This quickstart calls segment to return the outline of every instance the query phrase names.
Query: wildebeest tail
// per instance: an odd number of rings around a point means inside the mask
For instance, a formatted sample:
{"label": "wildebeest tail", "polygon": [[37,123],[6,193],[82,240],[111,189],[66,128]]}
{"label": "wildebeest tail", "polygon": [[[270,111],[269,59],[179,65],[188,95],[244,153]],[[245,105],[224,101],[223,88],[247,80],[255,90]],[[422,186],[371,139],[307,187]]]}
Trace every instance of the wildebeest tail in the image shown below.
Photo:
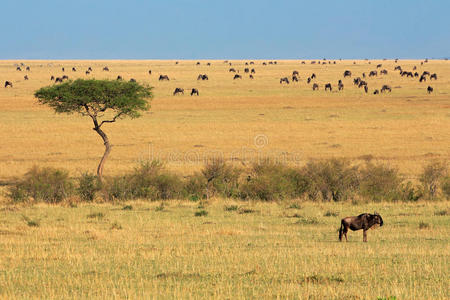
{"label": "wildebeest tail", "polygon": [[342,241],[343,229],[343,224],[341,220],[341,226],[339,230],[339,241]]}

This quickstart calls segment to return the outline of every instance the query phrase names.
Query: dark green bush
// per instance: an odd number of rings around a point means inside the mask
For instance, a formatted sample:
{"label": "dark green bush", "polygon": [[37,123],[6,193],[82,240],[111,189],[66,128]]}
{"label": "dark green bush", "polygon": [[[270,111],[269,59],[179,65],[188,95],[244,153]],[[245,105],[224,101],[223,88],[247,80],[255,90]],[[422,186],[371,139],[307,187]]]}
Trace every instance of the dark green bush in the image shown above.
{"label": "dark green bush", "polygon": [[443,192],[443,195],[448,199],[450,199],[450,176],[446,176],[442,181],[441,188]]}
{"label": "dark green bush", "polygon": [[[392,201],[401,199],[401,185],[400,187],[401,180],[396,169],[383,164],[378,164],[378,165],[368,162],[360,171],[360,192],[362,196],[374,201],[380,201],[385,200]],[[414,194],[409,196],[414,197]],[[411,191],[407,191],[408,194]]]}
{"label": "dark green bush", "polygon": [[36,202],[59,203],[65,199],[73,193],[73,184],[70,179],[67,171],[48,167],[41,168],[36,166],[34,166],[25,174],[23,179],[18,181],[8,188],[8,194],[9,198],[16,202],[30,201],[31,200]]}
{"label": "dark green bush", "polygon": [[206,194],[207,188],[206,190],[207,181],[203,175],[204,174],[198,173],[194,173],[193,175],[188,177],[184,184],[184,188],[185,196],[189,199],[193,201],[197,201],[197,200],[206,198]]}
{"label": "dark green bush", "polygon": [[239,193],[239,186],[238,182],[240,175],[242,171],[237,168],[227,164],[221,159],[215,159],[207,163],[201,172],[204,178],[203,184],[206,180],[205,190],[206,188],[207,197],[217,196],[228,197],[236,197]]}
{"label": "dark green bush", "polygon": [[77,190],[78,194],[79,195],[81,200],[88,201],[90,202],[94,200],[96,193],[101,190],[101,184],[97,176],[89,173],[83,173],[79,179],[78,180],[78,186]]}
{"label": "dark green bush", "polygon": [[417,201],[423,197],[423,192],[421,188],[413,185],[409,180],[406,184],[402,184],[400,190],[400,195],[401,200],[406,201]]}

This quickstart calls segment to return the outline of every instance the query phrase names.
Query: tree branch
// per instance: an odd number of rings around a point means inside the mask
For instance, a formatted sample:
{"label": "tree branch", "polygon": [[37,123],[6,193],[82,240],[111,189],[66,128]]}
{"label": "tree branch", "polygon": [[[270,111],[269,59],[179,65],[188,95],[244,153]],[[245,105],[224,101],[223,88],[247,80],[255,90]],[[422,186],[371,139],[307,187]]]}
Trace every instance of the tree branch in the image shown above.
{"label": "tree branch", "polygon": [[115,122],[117,118],[121,116],[124,113],[122,112],[119,113],[115,116],[114,116],[112,120],[106,120],[102,121],[98,127],[100,128],[104,123],[111,123]]}

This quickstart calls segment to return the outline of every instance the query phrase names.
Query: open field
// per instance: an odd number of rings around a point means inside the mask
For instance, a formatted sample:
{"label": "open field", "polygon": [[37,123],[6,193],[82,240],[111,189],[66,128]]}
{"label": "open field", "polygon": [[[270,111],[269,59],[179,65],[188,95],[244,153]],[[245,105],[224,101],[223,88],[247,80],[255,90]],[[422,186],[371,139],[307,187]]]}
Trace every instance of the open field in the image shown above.
{"label": "open field", "polygon": [[[396,64],[390,61],[337,61],[336,65],[300,64],[300,61],[278,61],[277,65],[263,66],[260,60],[247,67],[256,69],[255,80],[250,80],[244,72],[244,61],[233,61],[232,67],[240,71],[244,78],[240,80],[232,80],[234,73],[227,72],[230,66],[222,61],[211,61],[211,67],[204,61],[197,67],[194,61],[180,61],[177,66],[174,61],[24,61],[32,70],[19,72],[14,65],[17,61],[0,61],[0,81],[11,80],[15,88],[0,88],[0,181],[25,173],[32,165],[64,167],[76,176],[87,170],[94,171],[104,149],[100,139],[94,131],[90,120],[76,115],[55,115],[49,108],[37,105],[32,95],[40,87],[51,84],[50,75],[62,76],[61,66],[70,78],[116,78],[119,74],[126,80],[133,78],[154,86],[154,98],[151,111],[138,120],[124,120],[104,127],[114,147],[105,167],[105,174],[116,174],[133,168],[140,159],[158,158],[166,162],[169,168],[186,175],[202,167],[204,158],[220,155],[226,159],[245,163],[261,156],[273,157],[291,163],[301,164],[310,159],[345,157],[357,160],[371,158],[398,166],[405,177],[414,179],[426,162],[433,159],[444,160],[450,157],[450,62],[431,60],[423,65],[418,61],[400,61]],[[354,78],[375,69],[379,62],[390,74],[366,79],[370,91],[387,83],[393,88],[392,93],[378,95],[366,94],[352,84],[352,79],[343,79],[345,90],[337,93],[337,83],[346,69],[351,70]],[[438,81],[419,83],[417,78],[402,77],[393,69],[397,64],[410,71],[416,66],[420,74],[425,70],[438,74]],[[290,76],[295,69],[300,72],[300,82],[287,85],[279,85],[279,77]],[[315,72],[321,91],[313,92],[305,79]],[[183,96],[171,96],[175,87],[183,87],[187,93]],[[193,87],[199,88],[200,97],[190,97],[187,91]],[[334,89],[332,93],[323,91],[323,85],[331,81]],[[159,74],[166,74],[172,79],[168,82],[158,82]],[[197,81],[197,75],[207,73],[209,81]],[[436,91],[429,96],[425,90],[429,84]],[[89,76],[83,73],[89,66],[94,70]],[[102,72],[103,66],[108,66],[111,72]],[[77,72],[71,72],[72,65],[77,68]],[[26,73],[31,80],[23,81]]]}
{"label": "open field", "polygon": [[[272,203],[232,202],[225,200],[214,200],[200,208],[198,203],[169,201],[162,208],[159,203],[133,202],[116,205],[81,205],[73,207],[38,205],[31,207],[2,207],[0,214],[0,298],[78,299],[153,298],[186,299],[210,298],[227,299],[287,299],[372,299],[395,296],[399,299],[448,299],[450,295],[448,280],[450,276],[450,209],[447,202],[405,204],[385,203],[362,205],[335,203],[322,204],[304,203]],[[349,243],[339,243],[337,231],[341,217],[375,210],[383,216],[386,225],[368,232],[368,243],[363,243],[361,231],[349,233]],[[194,213],[203,210],[209,212],[207,216],[195,217]]]}

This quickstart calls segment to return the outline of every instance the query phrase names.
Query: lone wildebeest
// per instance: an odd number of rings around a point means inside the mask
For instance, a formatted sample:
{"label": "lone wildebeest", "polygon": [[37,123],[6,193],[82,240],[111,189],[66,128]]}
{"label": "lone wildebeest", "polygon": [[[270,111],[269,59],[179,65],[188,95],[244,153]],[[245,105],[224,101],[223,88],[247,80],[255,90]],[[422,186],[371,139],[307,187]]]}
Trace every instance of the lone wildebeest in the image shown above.
{"label": "lone wildebeest", "polygon": [[434,73],[430,75],[430,81],[433,79],[437,80],[437,75],[438,74]]}
{"label": "lone wildebeest", "polygon": [[313,91],[316,90],[320,89],[319,88],[318,84],[316,83],[314,83],[312,87]]}
{"label": "lone wildebeest", "polygon": [[325,83],[325,90],[326,92],[328,88],[331,92],[332,91],[332,87],[331,83],[327,83],[326,85]]}
{"label": "lone wildebeest", "polygon": [[280,78],[280,83],[281,85],[284,81],[286,84],[289,84],[289,79],[286,77],[282,78]]}
{"label": "lone wildebeest", "polygon": [[24,78],[24,80],[29,80],[28,75],[25,75]]}
{"label": "lone wildebeest", "polygon": [[351,77],[351,73],[352,75],[351,71],[347,70],[344,72],[344,78],[348,76]]}
{"label": "lone wildebeest", "polygon": [[160,81],[166,80],[169,81],[170,80],[168,76],[166,75],[160,75],[159,80]]}
{"label": "lone wildebeest", "polygon": [[427,89],[428,94],[432,93],[433,92],[433,88],[430,86],[428,86]]}
{"label": "lone wildebeest", "polygon": [[375,212],[374,214],[364,213],[357,216],[346,217],[341,220],[341,226],[339,230],[339,240],[342,241],[342,236],[345,236],[346,241],[348,241],[347,237],[347,233],[349,228],[353,231],[363,229],[363,242],[367,242],[367,235],[366,231],[376,224],[383,226],[383,219],[379,214]]}
{"label": "lone wildebeest", "polygon": [[175,88],[175,89],[173,93],[174,96],[180,93],[184,95],[184,89],[182,88]]}
{"label": "lone wildebeest", "polygon": [[242,76],[238,74],[235,74],[233,78],[233,80],[238,79],[242,79]]}
{"label": "lone wildebeest", "polygon": [[386,85],[383,85],[381,89],[381,93],[385,92],[386,91],[392,92],[390,91],[392,91],[390,86]]}
{"label": "lone wildebeest", "polygon": [[194,94],[198,96],[199,96],[199,92],[198,89],[194,88],[192,88],[191,93],[190,95],[193,96]]}
{"label": "lone wildebeest", "polygon": [[9,86],[12,88],[13,86],[12,82],[8,81],[5,81],[4,86],[5,88]]}

